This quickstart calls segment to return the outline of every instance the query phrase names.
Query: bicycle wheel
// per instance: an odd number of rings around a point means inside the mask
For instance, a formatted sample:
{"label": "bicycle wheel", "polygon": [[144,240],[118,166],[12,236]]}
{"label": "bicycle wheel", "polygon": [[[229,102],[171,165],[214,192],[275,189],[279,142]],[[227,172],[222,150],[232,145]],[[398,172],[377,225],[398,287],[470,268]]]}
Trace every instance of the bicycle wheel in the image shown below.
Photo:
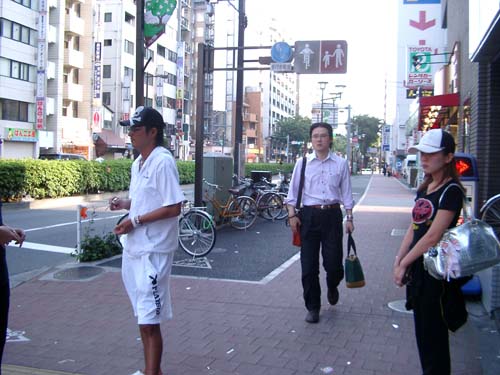
{"label": "bicycle wheel", "polygon": [[272,192],[267,192],[262,195],[258,198],[257,205],[258,211],[262,216],[264,218],[268,220],[273,220],[277,219],[281,212],[283,205],[282,199],[278,193]]}
{"label": "bicycle wheel", "polygon": [[[126,234],[119,235],[115,234],[116,241],[119,246],[123,249],[125,245],[126,241]],[[118,225],[126,219],[128,219],[129,214],[127,213],[122,216],[119,219],[116,224],[117,225]]]}
{"label": "bicycle wheel", "polygon": [[215,244],[216,236],[216,228],[210,215],[203,211],[195,210],[191,210],[179,219],[179,244],[183,250],[189,255],[195,257],[203,257],[210,253]]}
{"label": "bicycle wheel", "polygon": [[233,228],[240,230],[246,229],[250,227],[255,221],[257,214],[257,207],[256,203],[252,198],[245,196],[241,196],[232,201],[229,206],[227,211],[230,216],[230,223]]}
{"label": "bicycle wheel", "polygon": [[287,196],[287,194],[285,193],[281,193],[281,192],[277,194],[279,194],[282,200],[282,205],[281,210],[279,214],[276,218],[278,220],[282,220],[288,217],[288,213],[287,206],[284,202]]}
{"label": "bicycle wheel", "polygon": [[500,239],[500,193],[490,198],[483,206],[480,210],[481,215],[481,219],[488,224],[491,225],[496,235],[497,239]]}

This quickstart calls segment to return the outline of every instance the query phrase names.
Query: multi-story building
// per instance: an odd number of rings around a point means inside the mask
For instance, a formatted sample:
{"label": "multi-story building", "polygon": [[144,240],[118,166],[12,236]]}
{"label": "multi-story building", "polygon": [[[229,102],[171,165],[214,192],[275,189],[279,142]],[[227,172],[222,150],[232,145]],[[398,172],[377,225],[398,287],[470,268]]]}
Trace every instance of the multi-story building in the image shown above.
{"label": "multi-story building", "polygon": [[0,42],[1,64],[0,82],[2,146],[0,150],[0,157],[7,158],[37,157],[40,152],[61,152],[81,154],[88,158],[92,156],[92,144],[89,124],[91,107],[91,83],[89,79],[92,67],[91,59],[92,35],[92,4],[77,0],[62,1],[58,0],[16,0],[2,2],[2,37]]}
{"label": "multi-story building", "polygon": [[264,152],[262,130],[262,111],[263,107],[262,98],[262,89],[259,87],[246,87],[245,89],[243,113],[243,143],[245,150],[245,158],[246,162],[264,162]]}
{"label": "multi-story building", "polygon": [[[298,100],[297,77],[295,73],[286,73],[274,72],[270,70],[263,70],[256,74],[249,72],[245,74],[245,84],[251,86],[259,85],[262,89],[262,104],[263,102],[262,117],[263,128],[262,135],[266,150],[265,153],[265,160],[271,159],[271,137],[275,131],[277,122],[282,119],[292,117],[298,114]],[[249,28],[253,28],[247,34],[246,44],[250,46],[271,46],[278,42],[284,41],[291,43],[288,39],[287,35],[279,30],[276,19],[263,17],[250,24]],[[270,50],[265,52],[270,54]]]}
{"label": "multi-story building", "polygon": [[[0,8],[0,158],[36,157],[37,153],[38,134],[35,127],[35,95],[37,76],[37,57],[38,35],[37,26],[39,14],[37,1],[23,0],[12,1],[2,0]],[[52,63],[49,76],[54,78],[55,71]]]}

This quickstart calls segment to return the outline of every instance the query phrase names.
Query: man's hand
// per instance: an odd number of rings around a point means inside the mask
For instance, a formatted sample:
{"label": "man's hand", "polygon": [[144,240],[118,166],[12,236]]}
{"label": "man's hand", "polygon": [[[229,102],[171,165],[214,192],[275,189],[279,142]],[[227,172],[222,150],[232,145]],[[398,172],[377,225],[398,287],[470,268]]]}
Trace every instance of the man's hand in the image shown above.
{"label": "man's hand", "polygon": [[301,221],[300,220],[298,217],[299,216],[294,216],[290,218],[289,219],[289,223],[292,230],[292,232],[296,232],[300,230]]}
{"label": "man's hand", "polygon": [[111,211],[123,209],[122,206],[122,200],[118,197],[115,196],[109,200],[109,207]]}
{"label": "man's hand", "polygon": [[345,232],[348,233],[352,233],[354,230],[354,226],[353,221],[346,221],[345,228]]}
{"label": "man's hand", "polygon": [[128,220],[123,220],[122,222],[115,226],[114,230],[113,228],[113,233],[117,235],[121,235],[126,234],[130,232],[134,229],[131,219],[126,219]]}
{"label": "man's hand", "polygon": [[18,228],[13,228],[3,225],[5,226],[0,226],[0,243],[6,245],[12,241],[13,241],[21,247],[25,239],[25,234],[23,230]]}

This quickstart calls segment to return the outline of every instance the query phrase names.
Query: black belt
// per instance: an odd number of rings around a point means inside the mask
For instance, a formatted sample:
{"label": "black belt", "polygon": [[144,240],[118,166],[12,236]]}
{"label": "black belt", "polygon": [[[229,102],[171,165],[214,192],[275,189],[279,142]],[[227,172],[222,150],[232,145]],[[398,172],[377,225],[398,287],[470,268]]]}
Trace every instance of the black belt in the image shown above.
{"label": "black belt", "polygon": [[335,209],[340,209],[340,204],[338,203],[334,203],[336,204],[317,205],[308,205],[303,207],[308,208],[310,208],[322,210]]}

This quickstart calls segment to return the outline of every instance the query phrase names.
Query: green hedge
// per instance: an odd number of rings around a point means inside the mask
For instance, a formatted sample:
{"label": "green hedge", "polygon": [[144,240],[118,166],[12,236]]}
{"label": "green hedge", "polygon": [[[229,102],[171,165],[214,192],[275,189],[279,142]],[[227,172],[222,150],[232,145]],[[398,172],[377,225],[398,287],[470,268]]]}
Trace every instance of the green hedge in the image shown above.
{"label": "green hedge", "polygon": [[[102,162],[78,160],[43,160],[23,159],[17,160],[1,159],[0,164],[0,196],[3,201],[15,201],[27,196],[37,199],[62,197],[101,192],[107,192],[128,190],[130,179],[130,170],[132,161],[128,159],[112,160],[106,160]],[[269,171],[276,175],[280,170],[286,173],[293,171],[293,164],[278,164],[256,163],[246,165],[245,175],[249,177],[252,170]],[[194,161],[176,161],[181,184],[189,184],[194,183],[195,165]]]}
{"label": "green hedge", "polygon": [[280,170],[283,173],[291,173],[293,170],[294,164],[288,163],[281,164],[273,163],[245,163],[245,176],[250,177],[252,171],[270,171],[274,175],[278,174]]}

